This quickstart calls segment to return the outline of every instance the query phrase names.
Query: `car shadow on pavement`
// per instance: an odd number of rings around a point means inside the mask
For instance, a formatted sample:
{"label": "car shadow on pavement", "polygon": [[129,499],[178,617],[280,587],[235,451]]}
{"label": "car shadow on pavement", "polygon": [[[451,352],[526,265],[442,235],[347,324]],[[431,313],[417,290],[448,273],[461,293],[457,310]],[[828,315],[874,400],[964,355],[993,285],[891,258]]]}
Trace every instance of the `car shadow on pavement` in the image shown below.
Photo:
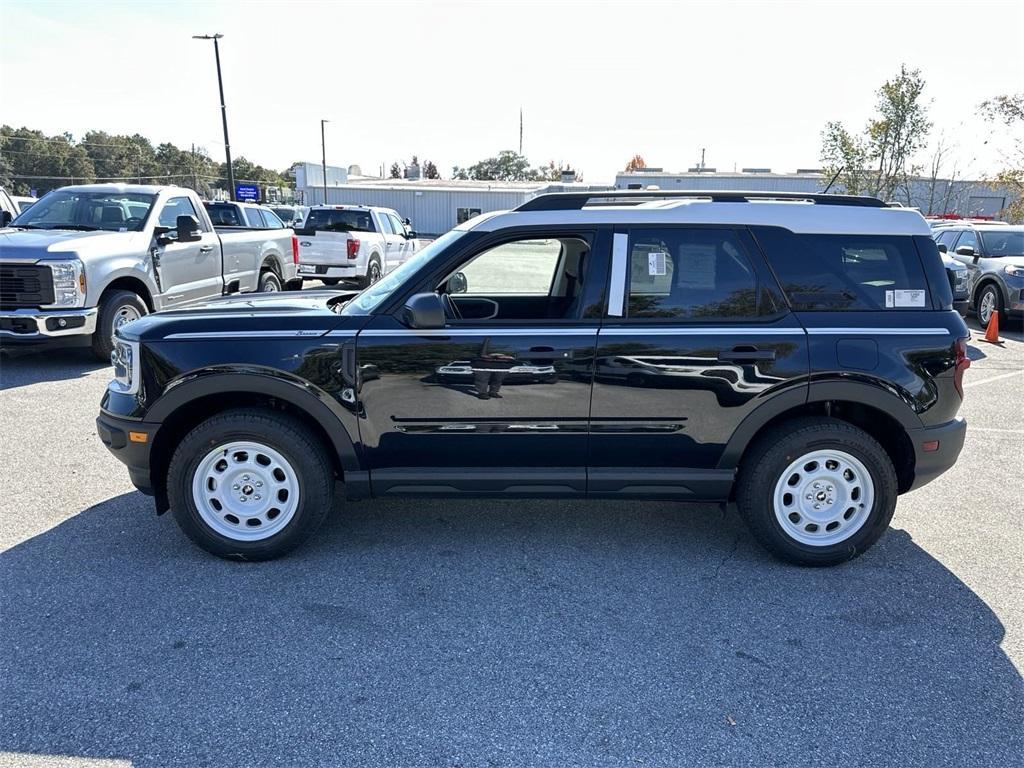
{"label": "car shadow on pavement", "polygon": [[45,381],[60,381],[81,377],[100,369],[110,367],[110,363],[98,360],[88,348],[57,348],[45,350],[26,350],[16,349],[12,351],[5,348],[0,356],[0,390],[12,389]]}
{"label": "car shadow on pavement", "polygon": [[547,766],[776,764],[911,765],[1009,765],[1020,759],[1024,686],[1000,645],[1005,630],[985,602],[901,530],[895,529],[861,559],[834,569],[795,568],[771,560],[752,542],[733,512],[706,505],[604,502],[391,501],[342,505],[313,542],[286,559],[260,564],[220,561],[191,547],[168,516],[157,518],[141,494],[109,499],[0,555],[0,759],[5,752],[130,760],[131,765]]}

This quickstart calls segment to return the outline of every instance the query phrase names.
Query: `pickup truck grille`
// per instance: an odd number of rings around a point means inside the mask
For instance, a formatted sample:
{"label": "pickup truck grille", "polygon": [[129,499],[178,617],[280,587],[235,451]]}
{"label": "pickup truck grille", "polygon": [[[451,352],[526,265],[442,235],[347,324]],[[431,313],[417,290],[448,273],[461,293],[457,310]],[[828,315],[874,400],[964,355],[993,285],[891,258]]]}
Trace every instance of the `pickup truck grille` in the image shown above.
{"label": "pickup truck grille", "polygon": [[54,295],[52,273],[47,265],[1,265],[0,270],[0,310],[35,307],[53,303]]}

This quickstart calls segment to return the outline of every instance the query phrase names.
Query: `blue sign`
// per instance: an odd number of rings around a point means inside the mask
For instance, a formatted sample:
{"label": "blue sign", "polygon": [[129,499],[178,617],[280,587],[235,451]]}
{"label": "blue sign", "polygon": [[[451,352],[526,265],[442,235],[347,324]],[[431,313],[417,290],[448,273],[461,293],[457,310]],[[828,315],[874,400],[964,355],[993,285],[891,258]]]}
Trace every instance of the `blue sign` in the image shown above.
{"label": "blue sign", "polygon": [[240,184],[236,186],[236,200],[243,202],[257,202],[259,198],[259,190],[257,186],[253,185],[244,185]]}

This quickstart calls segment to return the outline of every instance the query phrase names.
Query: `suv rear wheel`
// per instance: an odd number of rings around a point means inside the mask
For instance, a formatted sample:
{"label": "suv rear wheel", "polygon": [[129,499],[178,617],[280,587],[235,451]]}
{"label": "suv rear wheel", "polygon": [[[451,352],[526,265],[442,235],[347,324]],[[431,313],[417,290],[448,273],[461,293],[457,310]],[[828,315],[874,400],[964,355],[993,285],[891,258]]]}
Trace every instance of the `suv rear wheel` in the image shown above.
{"label": "suv rear wheel", "polygon": [[816,566],[834,565],[856,557],[873,545],[887,528],[894,512],[897,494],[896,474],[889,456],[876,440],[859,428],[839,420],[827,418],[804,418],[783,423],[761,436],[744,459],[737,487],[737,503],[755,538],[773,554],[792,563]]}
{"label": "suv rear wheel", "polygon": [[295,548],[319,528],[333,504],[334,479],[331,463],[321,442],[300,422],[273,411],[261,409],[238,409],[219,414],[199,424],[181,441],[172,458],[168,472],[167,483],[170,506],[177,523],[193,542],[214,555],[233,559],[264,560],[276,558]]}

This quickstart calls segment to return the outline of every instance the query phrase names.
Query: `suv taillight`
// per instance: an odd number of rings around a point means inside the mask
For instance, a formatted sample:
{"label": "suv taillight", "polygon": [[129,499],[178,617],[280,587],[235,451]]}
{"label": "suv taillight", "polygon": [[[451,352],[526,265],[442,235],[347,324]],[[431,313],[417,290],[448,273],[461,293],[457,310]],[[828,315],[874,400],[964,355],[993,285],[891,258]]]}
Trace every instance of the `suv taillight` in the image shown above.
{"label": "suv taillight", "polygon": [[293,235],[291,241],[292,246],[293,262],[298,265],[299,262],[299,242],[297,236]]}
{"label": "suv taillight", "polygon": [[347,255],[348,259],[352,260],[356,259],[360,245],[360,241],[357,239],[349,239],[347,242]]}
{"label": "suv taillight", "polygon": [[970,367],[971,362],[967,354],[967,337],[956,339],[955,346],[956,360],[954,376],[954,385],[959,395],[963,398],[963,372]]}

